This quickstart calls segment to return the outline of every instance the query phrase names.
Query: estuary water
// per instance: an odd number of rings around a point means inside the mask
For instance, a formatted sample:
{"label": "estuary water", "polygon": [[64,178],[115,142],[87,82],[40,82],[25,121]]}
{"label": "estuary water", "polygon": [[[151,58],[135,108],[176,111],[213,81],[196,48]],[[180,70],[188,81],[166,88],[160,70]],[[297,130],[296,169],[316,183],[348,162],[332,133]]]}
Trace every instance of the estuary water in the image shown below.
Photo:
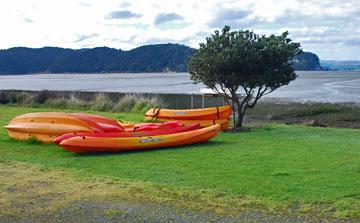
{"label": "estuary water", "polygon": [[[33,90],[60,90],[83,91],[115,92],[136,93],[168,93],[191,94],[200,94],[208,91],[204,85],[194,85],[190,79],[190,75],[186,73],[115,73],[105,74],[43,74],[21,75],[0,75],[0,89]],[[349,102],[360,103],[360,71],[313,71],[309,72],[297,72],[298,78],[286,86],[279,88],[266,97],[288,99],[298,101],[331,102]]]}

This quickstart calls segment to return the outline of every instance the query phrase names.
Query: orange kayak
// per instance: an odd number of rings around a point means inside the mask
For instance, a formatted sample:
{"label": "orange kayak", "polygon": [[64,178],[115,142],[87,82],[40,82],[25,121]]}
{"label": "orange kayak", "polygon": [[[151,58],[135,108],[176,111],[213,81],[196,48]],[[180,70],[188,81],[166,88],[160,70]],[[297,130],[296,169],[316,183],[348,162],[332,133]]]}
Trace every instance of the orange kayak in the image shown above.
{"label": "orange kayak", "polygon": [[149,131],[145,130],[146,131],[125,132],[117,133],[71,133],[65,134],[56,138],[55,138],[54,142],[59,145],[62,141],[70,138],[78,136],[85,137],[91,137],[112,138],[118,138],[123,137],[121,138],[131,137],[152,136],[163,135],[182,132],[190,131],[195,130],[200,128],[200,124],[194,124],[186,126],[181,126],[170,128],[161,129],[157,129]]}
{"label": "orange kayak", "polygon": [[42,142],[47,143],[51,143],[55,137],[66,133],[73,132],[103,132],[102,130],[90,125],[86,122],[79,119],[63,112],[42,112],[40,113],[29,113],[15,117],[5,128],[6,128],[10,137],[19,140],[25,140],[33,137]]}
{"label": "orange kayak", "polygon": [[149,131],[163,129],[168,129],[183,126],[181,122],[176,121],[163,123],[142,123],[130,125],[124,125],[116,120],[97,115],[82,113],[47,112],[39,112],[35,113],[29,113],[18,116],[11,120],[9,124],[5,127],[7,130],[10,137],[17,140],[25,140],[33,138],[45,143],[52,143],[55,138],[64,134],[69,133],[117,133],[127,131],[133,132],[142,131]]}
{"label": "orange kayak", "polygon": [[208,127],[191,131],[155,136],[132,137],[128,138],[121,138],[84,137],[78,136],[63,140],[60,144],[65,150],[76,153],[99,152],[116,152],[138,150],[142,150],[166,147],[171,147],[196,143],[205,142],[209,140],[217,135],[220,129],[220,125],[214,125]]}
{"label": "orange kayak", "polygon": [[[216,119],[212,120],[181,120],[179,121],[185,125],[189,125],[197,123],[200,124],[201,127],[205,127],[217,124],[221,125],[220,126],[220,130],[223,130],[228,128],[229,126],[229,120],[227,119]],[[164,122],[175,121],[175,120],[170,119],[166,119],[158,118],[157,120]],[[151,118],[147,118],[145,119],[149,119]]]}
{"label": "orange kayak", "polygon": [[170,120],[168,119],[179,120],[204,120],[225,119],[229,119],[230,116],[232,112],[232,110],[231,106],[224,106],[220,107],[215,107],[200,109],[177,110],[168,109],[154,108],[147,111],[145,115],[146,118],[163,119]]}

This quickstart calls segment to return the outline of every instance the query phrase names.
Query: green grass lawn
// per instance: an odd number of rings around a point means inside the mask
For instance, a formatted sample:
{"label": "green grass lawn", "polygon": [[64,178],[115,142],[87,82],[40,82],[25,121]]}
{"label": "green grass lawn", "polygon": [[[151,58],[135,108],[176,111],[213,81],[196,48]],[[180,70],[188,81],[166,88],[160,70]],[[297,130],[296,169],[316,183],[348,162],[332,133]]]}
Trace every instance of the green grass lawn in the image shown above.
{"label": "green grass lawn", "polygon": [[[133,182],[140,182],[149,183],[167,188],[176,188],[192,193],[197,193],[202,190],[236,199],[243,198],[254,200],[272,207],[300,207],[299,211],[312,211],[324,213],[331,210],[339,217],[347,217],[360,218],[360,131],[352,129],[317,128],[294,125],[269,125],[261,128],[255,128],[248,132],[240,133],[222,133],[217,137],[207,143],[176,148],[127,153],[79,155],[70,153],[54,145],[42,145],[13,141],[8,137],[5,129],[0,129],[0,162],[23,162],[46,167],[64,169],[85,177],[108,178]],[[28,112],[47,111],[54,111],[54,109],[0,106],[0,123],[3,127],[16,115]],[[143,117],[139,114],[124,114],[97,112],[97,114],[128,121],[141,121]]]}

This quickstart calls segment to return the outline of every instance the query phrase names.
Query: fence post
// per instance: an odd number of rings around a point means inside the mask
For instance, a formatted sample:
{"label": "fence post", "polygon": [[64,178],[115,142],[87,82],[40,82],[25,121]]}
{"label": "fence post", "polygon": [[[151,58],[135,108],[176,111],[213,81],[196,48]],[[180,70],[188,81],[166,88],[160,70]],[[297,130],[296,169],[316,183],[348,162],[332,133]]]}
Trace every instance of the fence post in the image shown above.
{"label": "fence post", "polygon": [[234,101],[232,98],[232,107],[233,113],[232,111],[233,115],[233,129],[235,129],[235,123],[236,125],[235,116],[235,109],[234,104],[235,106]]}
{"label": "fence post", "polygon": [[194,102],[193,95],[192,93],[191,95],[191,109],[193,109]]}
{"label": "fence post", "polygon": [[205,108],[205,96],[206,95],[202,94],[202,108]]}

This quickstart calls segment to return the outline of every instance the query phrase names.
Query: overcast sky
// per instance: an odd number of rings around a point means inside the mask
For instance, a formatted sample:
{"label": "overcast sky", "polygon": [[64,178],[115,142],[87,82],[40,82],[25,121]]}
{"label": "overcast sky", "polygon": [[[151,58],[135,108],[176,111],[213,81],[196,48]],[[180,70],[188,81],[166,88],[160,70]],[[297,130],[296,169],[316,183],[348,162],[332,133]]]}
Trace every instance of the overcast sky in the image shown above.
{"label": "overcast sky", "polygon": [[287,30],[295,41],[300,42],[304,50],[314,52],[323,60],[331,59],[342,60],[360,59],[360,0],[236,0],[197,0],[188,1],[172,0],[139,0],[133,1],[103,0],[0,0],[0,48],[5,49],[17,46],[35,47],[52,46],[71,48],[78,48],[104,46],[127,50],[146,44],[167,43],[178,43],[197,48],[199,43],[204,41],[215,29],[220,29],[225,25],[230,25],[232,29],[250,29],[260,34],[280,33]]}

